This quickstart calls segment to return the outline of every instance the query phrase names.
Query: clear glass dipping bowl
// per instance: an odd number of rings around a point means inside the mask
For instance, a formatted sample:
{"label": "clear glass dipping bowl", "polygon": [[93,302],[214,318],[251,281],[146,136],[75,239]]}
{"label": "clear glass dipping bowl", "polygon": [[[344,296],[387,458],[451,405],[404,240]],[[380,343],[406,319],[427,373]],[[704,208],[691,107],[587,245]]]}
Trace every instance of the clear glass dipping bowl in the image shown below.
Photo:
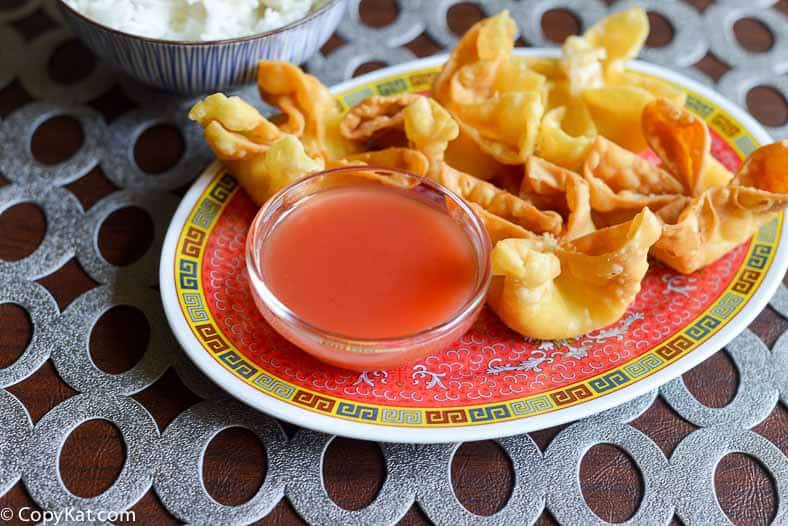
{"label": "clear glass dipping bowl", "polygon": [[[334,169],[312,175],[294,183],[279,192],[260,209],[251,225],[246,244],[246,260],[252,294],[258,308],[268,323],[285,338],[308,353],[329,364],[358,371],[389,369],[401,366],[446,348],[461,337],[474,322],[483,306],[491,280],[490,259],[491,243],[482,222],[462,199],[439,184],[403,171],[363,166]],[[382,339],[360,339],[324,330],[305,321],[278,299],[266,284],[262,269],[265,243],[282,218],[318,193],[331,189],[362,184],[367,185],[389,185],[447,215],[464,230],[473,248],[478,263],[473,292],[469,299],[452,317],[441,324],[407,336]]]}

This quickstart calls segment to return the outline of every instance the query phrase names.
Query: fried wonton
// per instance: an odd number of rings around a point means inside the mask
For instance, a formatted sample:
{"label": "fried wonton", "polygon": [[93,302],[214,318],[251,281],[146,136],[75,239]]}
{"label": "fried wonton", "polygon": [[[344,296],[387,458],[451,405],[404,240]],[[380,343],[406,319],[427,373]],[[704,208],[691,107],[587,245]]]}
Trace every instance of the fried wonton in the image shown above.
{"label": "fried wonton", "polygon": [[679,200],[659,210],[658,214],[665,224],[662,236],[652,249],[652,254],[658,259],[681,273],[689,274],[715,261],[750,237],[763,225],[788,206],[788,187],[785,164],[788,159],[788,142],[784,141],[759,148],[746,161],[729,185],[712,188],[691,199]]}
{"label": "fried wonton", "polygon": [[461,127],[457,138],[448,144],[444,156],[444,160],[453,167],[461,171],[472,175],[478,178],[486,180],[494,178],[498,174],[506,171],[512,167],[499,162],[482,150],[472,137],[465,133]]}
{"label": "fried wonton", "polygon": [[253,107],[237,97],[227,97],[222,94],[213,94],[195,104],[188,116],[203,127],[206,140],[216,156],[221,160],[257,204],[261,205],[283,187],[308,174],[325,168],[322,158],[312,158],[306,152],[301,142],[293,135],[284,133],[266,119]]}
{"label": "fried wonton", "polygon": [[534,150],[539,124],[544,112],[543,98],[540,93],[520,92],[508,92],[498,94],[486,101],[475,104],[468,104],[454,110],[454,114],[465,130],[484,151],[500,162],[506,164],[521,164]]}
{"label": "fried wonton", "polygon": [[535,154],[544,159],[559,166],[575,171],[580,171],[583,163],[587,156],[593,142],[594,136],[579,135],[575,136],[565,130],[563,124],[567,111],[567,107],[561,106],[551,110],[544,115],[538,133]]}
{"label": "fried wonton", "polygon": [[662,80],[644,73],[625,69],[621,70],[614,69],[608,72],[607,80],[607,84],[611,86],[629,86],[638,88],[646,91],[657,98],[663,98],[680,107],[684,105],[686,101],[686,93],[682,90]]}
{"label": "fried wonton", "polygon": [[582,94],[582,98],[599,134],[611,140],[629,150],[635,152],[643,150],[646,146],[641,129],[641,116],[645,106],[654,100],[654,96],[648,92],[637,87],[624,85],[620,86],[607,85],[602,87],[587,90]]}
{"label": "fried wonton", "polygon": [[350,109],[343,119],[340,127],[344,136],[356,140],[367,140],[380,132],[401,129],[412,153],[423,154],[418,156],[407,154],[408,148],[394,147],[347,156],[347,160],[383,161],[387,167],[405,167],[402,169],[416,168],[415,174],[425,175],[427,171],[420,163],[426,159],[433,167],[441,163],[448,143],[458,137],[458,126],[448,111],[434,100],[424,96],[411,94],[383,97],[375,96],[365,99]]}
{"label": "fried wonton", "polygon": [[788,152],[788,139],[782,141],[766,145],[753,152],[743,164],[732,181],[732,185],[758,188],[770,192],[784,194],[788,193]]}
{"label": "fried wonton", "polygon": [[682,107],[676,105],[665,99],[657,99],[644,108],[642,116],[642,126],[644,135],[650,147],[662,160],[667,170],[673,174],[682,184],[686,195],[697,196],[708,188],[725,185],[733,176],[713,158],[710,152],[711,140],[707,124],[698,116]]}
{"label": "fried wonton", "polygon": [[[444,103],[453,99],[451,92],[454,84],[460,84],[460,79],[456,77],[466,65],[472,67],[480,63],[489,70],[497,67],[511,56],[514,39],[517,29],[507,10],[496,15],[482,20],[470,28],[460,40],[451,53],[447,62],[434,82],[432,92],[434,97],[440,102]],[[480,71],[472,77],[469,70],[465,70],[469,72],[463,80],[468,81],[478,79]]]}
{"label": "fried wonton", "polygon": [[683,92],[658,79],[626,69],[626,62],[636,56],[642,47],[649,32],[649,24],[645,11],[638,6],[612,15],[594,25],[582,36],[571,36],[564,42],[561,66],[565,79],[555,81],[550,96],[548,110],[569,104],[572,99],[576,107],[583,106],[588,113],[598,133],[631,151],[639,152],[647,146],[640,127],[640,118],[644,107],[658,97],[664,97],[678,104],[683,104],[685,96]]}
{"label": "fried wonton", "polygon": [[504,164],[521,164],[533,150],[546,99],[546,78],[530,68],[527,59],[512,56],[516,28],[507,11],[475,24],[465,35],[455,49],[433,85],[432,95],[453,114],[463,135],[473,141],[483,153]]}
{"label": "fried wonton", "polygon": [[309,155],[322,157],[324,159],[339,159],[360,149],[354,142],[342,136],[339,130],[341,112],[335,100],[326,87],[314,76],[305,73],[296,66],[285,62],[265,61],[259,62],[257,82],[259,91],[263,100],[281,110],[286,118],[279,128],[284,132],[294,135],[300,139]]}
{"label": "fried wonton", "polygon": [[261,205],[281,189],[311,173],[323,170],[325,165],[322,158],[312,158],[306,153],[302,144],[294,135],[285,134],[270,145],[267,151],[253,158],[242,160],[224,160],[225,165],[251,197],[256,204]]}
{"label": "fried wonton", "polygon": [[536,157],[532,156],[527,161],[520,192],[521,196],[526,197],[543,208],[559,211],[564,215],[564,225],[560,237],[561,241],[570,240],[588,234],[596,229],[591,214],[588,185],[580,175]]}
{"label": "fried wonton", "polygon": [[434,165],[442,162],[449,142],[457,138],[459,131],[457,124],[447,110],[431,98],[422,97],[414,100],[402,111],[405,134],[412,148],[424,154]]}
{"label": "fried wonton", "polygon": [[538,237],[534,233],[508,220],[489,212],[479,205],[470,201],[469,205],[480,219],[485,227],[493,245],[502,240],[515,238],[522,239],[528,239]]}
{"label": "fried wonton", "polygon": [[562,48],[563,54],[561,66],[568,83],[567,85],[569,96],[580,96],[585,90],[601,87],[604,83],[604,78],[602,64],[606,57],[606,51],[600,47],[596,47],[584,37],[570,36],[564,43]]}
{"label": "fried wonton", "polygon": [[590,188],[590,202],[593,209],[600,212],[612,212],[624,209],[631,210],[633,215],[645,207],[659,208],[674,200],[677,196],[682,194],[683,187],[673,176],[641,157],[619,146],[599,135],[594,142],[583,165],[583,175]]}
{"label": "fried wonton", "polygon": [[648,18],[644,8],[634,7],[617,12],[598,22],[586,31],[582,38],[586,41],[591,48],[604,50],[602,61],[603,67],[606,72],[617,69],[622,69],[626,60],[636,57],[647,39],[650,30]]}
{"label": "fried wonton", "polygon": [[345,114],[340,123],[340,131],[344,137],[352,140],[363,141],[368,140],[381,131],[402,128],[404,123],[403,110],[413,102],[424,97],[413,93],[404,93],[390,96],[370,96],[357,103]]}
{"label": "fried wonton", "polygon": [[509,239],[498,242],[491,255],[493,280],[488,297],[489,304],[507,325],[524,336],[540,339],[572,338],[611,324],[620,318],[639,292],[642,280],[648,268],[647,258],[648,250],[660,236],[660,221],[647,208],[629,222],[597,231],[567,243],[559,244],[548,238]]}
{"label": "fried wonton", "polygon": [[209,96],[195,104],[190,111],[189,118],[202,126],[209,145],[220,159],[239,160],[265,152],[272,142],[282,136],[282,132],[274,125],[261,115],[258,110],[237,96],[227,98],[224,94],[218,93]]}
{"label": "fried wonton", "polygon": [[542,211],[529,202],[490,183],[459,171],[442,162],[439,170],[431,175],[435,180],[457,194],[470,203],[475,203],[488,212],[537,234],[548,233],[556,236],[560,235],[563,221],[560,215],[553,211]]}

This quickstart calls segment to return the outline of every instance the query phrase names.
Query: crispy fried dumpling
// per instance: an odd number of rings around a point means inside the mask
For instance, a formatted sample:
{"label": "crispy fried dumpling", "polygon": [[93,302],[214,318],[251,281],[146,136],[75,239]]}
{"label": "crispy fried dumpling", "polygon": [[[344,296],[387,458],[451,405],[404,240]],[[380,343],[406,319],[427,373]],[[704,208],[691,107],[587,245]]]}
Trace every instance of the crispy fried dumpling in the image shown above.
{"label": "crispy fried dumpling", "polygon": [[484,225],[493,245],[505,239],[518,238],[526,239],[539,237],[536,234],[508,220],[489,212],[481,206],[469,201],[469,205],[480,219]]}
{"label": "crispy fried dumpling", "polygon": [[541,93],[525,92],[507,92],[498,94],[483,102],[464,105],[460,108],[455,108],[453,112],[466,131],[484,151],[500,162],[507,164],[521,164],[534,150],[539,124],[544,112],[543,98]]}
{"label": "crispy fried dumpling", "polygon": [[445,152],[444,157],[445,162],[457,169],[481,179],[487,180],[493,178],[498,174],[511,168],[511,165],[504,165],[482,150],[472,137],[461,128],[458,137],[449,143]]}
{"label": "crispy fried dumpling", "polygon": [[644,207],[657,208],[666,205],[682,193],[682,185],[668,173],[641,157],[619,146],[599,135],[590,150],[583,166],[583,176],[589,185],[591,206],[595,211],[608,212],[624,209],[633,210],[633,214]]}
{"label": "crispy fried dumpling", "polygon": [[557,236],[561,234],[562,220],[560,215],[553,211],[542,211],[529,202],[490,183],[459,171],[442,162],[439,170],[431,175],[435,180],[460,196],[467,201],[478,205],[488,212],[537,234],[548,233]]}
{"label": "crispy fried dumpling", "polygon": [[669,206],[659,212],[660,217],[666,223],[662,237],[652,249],[653,256],[681,273],[689,274],[715,261],[746,240],[763,225],[788,206],[788,194],[775,194],[752,188],[731,185],[712,189],[693,199],[676,215],[676,207]]}
{"label": "crispy fried dumpling", "polygon": [[534,148],[539,125],[546,101],[546,80],[544,76],[530,69],[528,60],[512,56],[516,27],[507,12],[503,11],[497,15],[483,20],[471,28],[456,47],[433,85],[432,95],[455,117],[463,135],[476,143],[481,151],[503,164],[522,164]]}
{"label": "crispy fried dumpling", "polygon": [[414,100],[402,111],[405,134],[412,148],[424,154],[432,163],[436,164],[443,161],[445,151],[449,142],[457,138],[459,131],[458,126],[448,111],[431,98],[421,97]]}
{"label": "crispy fried dumpling", "polygon": [[[507,10],[496,15],[482,20],[469,29],[460,40],[452,51],[447,62],[434,82],[432,90],[433,96],[440,102],[444,104],[453,99],[451,92],[453,83],[459,83],[462,79],[468,84],[473,84],[483,71],[481,65],[475,76],[468,70],[463,79],[455,78],[463,67],[481,62],[488,69],[496,68],[510,57],[514,44],[514,39],[517,29]],[[493,77],[490,81],[490,88],[494,79],[495,70],[487,76]]]}
{"label": "crispy fried dumpling", "polygon": [[539,93],[546,97],[547,95],[547,77],[541,73],[534,70],[531,66],[531,59],[524,57],[511,55],[508,60],[503,61],[498,67],[489,93],[485,94],[486,97],[496,92],[514,91],[515,92],[530,92]]}
{"label": "crispy fried dumpling", "polygon": [[707,124],[697,115],[664,99],[657,99],[644,108],[642,116],[642,126],[644,135],[653,151],[660,157],[666,167],[682,184],[686,195],[697,196],[710,187],[725,185],[733,176],[712,157],[710,152],[711,140]]}
{"label": "crispy fried dumpling", "polygon": [[766,145],[753,152],[743,164],[732,181],[732,185],[753,187],[770,192],[783,194],[788,193],[788,139],[782,141]]}
{"label": "crispy fried dumpling", "polygon": [[689,274],[713,262],[747,239],[788,205],[787,181],[785,163],[788,156],[788,143],[784,141],[760,148],[753,153],[730,184],[726,186],[712,188],[691,199],[683,198],[660,209],[658,214],[665,224],[662,236],[652,249],[652,254],[661,261],[680,272]]}
{"label": "crispy fried dumpling", "polygon": [[709,155],[711,141],[709,131],[702,119],[691,112],[685,111],[663,100],[658,99],[645,107],[642,116],[643,130],[651,148],[663,161],[667,169],[683,183],[685,195],[695,196],[702,192],[702,174]]}
{"label": "crispy fried dumpling", "polygon": [[348,139],[364,141],[370,139],[376,134],[384,130],[395,129],[401,129],[404,123],[403,110],[414,101],[426,97],[411,93],[404,93],[390,96],[371,96],[362,100],[355,105],[345,114],[340,123],[340,132]]}
{"label": "crispy fried dumpling", "polygon": [[561,241],[570,240],[588,234],[596,229],[591,214],[588,185],[580,175],[536,157],[531,156],[526,163],[525,174],[523,178],[520,192],[521,196],[528,197],[534,202],[538,202],[541,208],[548,208],[554,210],[560,210],[565,216],[564,226],[560,236]]}
{"label": "crispy fried dumpling", "polygon": [[325,165],[322,158],[312,158],[306,153],[302,144],[295,136],[288,134],[283,134],[279,139],[275,140],[265,152],[252,158],[241,160],[224,160],[225,164],[256,204],[262,205],[279,190],[311,173],[323,170]]}
{"label": "crispy fried dumpling", "polygon": [[305,73],[297,66],[284,62],[263,60],[259,63],[257,82],[259,91],[263,100],[281,110],[286,118],[280,126],[283,132],[293,134],[300,139],[309,155],[325,158],[338,159],[358,150],[358,146],[352,141],[342,136],[339,130],[341,112],[335,100],[326,87],[314,76]]}
{"label": "crispy fried dumpling", "polygon": [[[411,97],[382,97],[366,106],[356,105],[357,115],[372,116],[375,111],[366,111],[375,108],[388,108],[390,115],[378,121],[375,117],[368,121],[367,131],[374,133],[384,129],[399,128],[403,129],[409,148],[401,147],[394,147],[345,156],[344,161],[360,161],[368,164],[401,169],[423,176],[428,175],[432,166],[434,171],[442,163],[444,153],[449,142],[456,138],[458,133],[458,126],[449,113],[434,100],[423,96]],[[342,122],[349,125],[360,122],[354,118]],[[363,125],[354,129],[359,130],[364,129]],[[365,131],[359,138],[367,135]]]}
{"label": "crispy fried dumpling", "polygon": [[603,62],[605,71],[622,67],[625,61],[636,57],[645,43],[650,30],[648,18],[644,9],[640,7],[633,7],[613,14],[595,24],[585,32],[582,38],[593,48],[604,50]]}
{"label": "crispy fried dumpling", "polygon": [[638,88],[647,91],[656,98],[663,98],[680,107],[685,105],[687,95],[686,92],[660,79],[636,71],[623,69],[621,70],[615,69],[609,71],[606,79],[607,85],[614,86],[629,86]]}
{"label": "crispy fried dumpling", "polygon": [[633,152],[639,152],[646,148],[647,144],[641,131],[641,116],[645,107],[654,100],[654,96],[650,93],[635,86],[625,85],[606,85],[601,87],[584,91],[582,97],[584,103],[589,112],[599,134]]}
{"label": "crispy fried dumpling", "polygon": [[660,221],[647,208],[629,222],[597,231],[567,243],[559,244],[546,237],[531,239],[507,239],[496,243],[491,255],[493,280],[488,297],[488,303],[507,325],[524,336],[540,339],[572,338],[611,324],[620,318],[639,292],[642,280],[648,268],[647,258],[648,250],[660,236]]}
{"label": "crispy fried dumpling", "polygon": [[258,110],[237,96],[229,97],[217,92],[196,103],[189,112],[189,118],[202,126],[208,143],[219,159],[232,160],[240,160],[265,152],[272,142],[282,136],[282,132],[274,125],[261,115]]}
{"label": "crispy fried dumpling", "polygon": [[601,87],[604,83],[602,64],[606,56],[605,48],[593,46],[585,37],[571,36],[566,39],[562,47],[563,54],[561,65],[564,74],[568,82],[568,91],[571,96],[580,96],[585,90]]}
{"label": "crispy fried dumpling", "polygon": [[569,114],[579,114],[576,109],[583,106],[595,125],[595,132],[634,152],[639,152],[647,146],[641,130],[640,119],[643,109],[657,97],[664,97],[678,104],[683,104],[685,97],[683,92],[660,80],[626,69],[626,62],[637,56],[649,32],[648,18],[643,8],[635,7],[614,14],[592,26],[584,35],[569,37],[564,43],[560,62],[564,79],[557,79],[549,97],[548,110],[568,105],[572,99],[580,99],[580,103],[570,110]]}
{"label": "crispy fried dumpling", "polygon": [[321,158],[314,159],[307,155],[302,144],[295,136],[283,133],[267,120],[253,107],[237,97],[227,97],[221,94],[214,94],[195,104],[188,115],[204,128],[206,140],[218,159],[222,160],[228,169],[257,204],[261,205],[281,188],[310,173],[324,169],[324,164]]}
{"label": "crispy fried dumpling", "polygon": [[458,126],[448,111],[434,100],[424,96],[411,94],[386,97],[369,97],[352,108],[341,123],[341,129],[344,136],[356,140],[367,140],[377,133],[385,130],[402,129],[410,148],[395,147],[346,156],[344,160],[363,160],[369,164],[382,163],[382,166],[406,169],[423,176],[428,172],[421,163],[427,161],[434,166],[441,163],[448,144],[458,136]]}
{"label": "crispy fried dumpling", "polygon": [[535,151],[537,156],[557,165],[575,171],[580,171],[583,163],[587,156],[593,142],[594,135],[589,136],[583,135],[575,136],[566,131],[562,124],[567,112],[564,105],[551,110],[545,114],[540,124]]}

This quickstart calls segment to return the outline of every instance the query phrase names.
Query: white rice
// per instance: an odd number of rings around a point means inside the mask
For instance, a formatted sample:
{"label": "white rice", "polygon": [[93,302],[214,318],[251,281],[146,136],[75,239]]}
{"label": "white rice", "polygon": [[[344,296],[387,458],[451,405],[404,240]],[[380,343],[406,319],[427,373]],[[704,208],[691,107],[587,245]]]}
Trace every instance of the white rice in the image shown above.
{"label": "white rice", "polygon": [[121,31],[147,37],[168,40],[207,41],[239,37],[263,32],[282,27],[306,16],[316,4],[322,4],[321,0],[64,0],[67,4],[84,15],[102,24]]}

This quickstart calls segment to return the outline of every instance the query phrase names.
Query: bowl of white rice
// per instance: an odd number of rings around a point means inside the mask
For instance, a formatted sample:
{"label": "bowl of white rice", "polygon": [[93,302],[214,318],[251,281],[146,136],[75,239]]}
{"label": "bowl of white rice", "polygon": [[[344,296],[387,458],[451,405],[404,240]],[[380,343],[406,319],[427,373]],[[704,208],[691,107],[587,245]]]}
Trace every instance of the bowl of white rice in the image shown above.
{"label": "bowl of white rice", "polygon": [[103,60],[146,84],[183,95],[195,95],[218,91],[255,81],[259,60],[280,60],[300,64],[312,56],[328,39],[336,28],[345,12],[349,0],[57,0],[67,23],[90,49]]}

